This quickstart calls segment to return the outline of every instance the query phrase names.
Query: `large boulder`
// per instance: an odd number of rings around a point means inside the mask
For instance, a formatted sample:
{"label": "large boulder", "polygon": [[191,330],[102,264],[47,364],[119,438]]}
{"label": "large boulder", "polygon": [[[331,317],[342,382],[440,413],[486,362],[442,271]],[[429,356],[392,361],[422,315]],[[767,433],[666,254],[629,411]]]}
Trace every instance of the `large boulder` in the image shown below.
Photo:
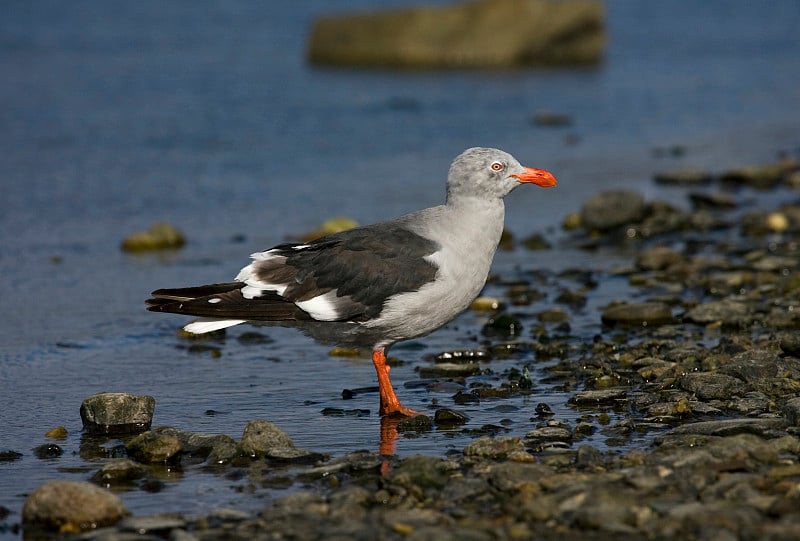
{"label": "large boulder", "polygon": [[476,0],[447,6],[420,7],[379,12],[324,17],[317,20],[312,31],[308,53],[310,61],[317,64],[417,68],[490,68],[541,65],[545,66],[560,65],[595,64],[601,61],[605,42],[603,4],[598,0]]}

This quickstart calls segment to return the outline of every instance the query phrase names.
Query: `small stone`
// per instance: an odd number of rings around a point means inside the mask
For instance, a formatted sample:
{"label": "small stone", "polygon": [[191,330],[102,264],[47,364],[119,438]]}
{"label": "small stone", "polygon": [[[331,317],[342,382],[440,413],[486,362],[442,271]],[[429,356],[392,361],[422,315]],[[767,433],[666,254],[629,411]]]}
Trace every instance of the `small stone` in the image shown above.
{"label": "small stone", "polygon": [[524,446],[520,437],[510,436],[500,436],[496,437],[481,437],[467,445],[464,450],[464,455],[469,457],[486,458],[497,460],[502,460],[506,458],[511,454],[517,452],[524,452]]}
{"label": "small stone", "polygon": [[0,462],[11,462],[19,459],[23,457],[23,454],[12,450],[4,449],[6,450],[0,450]]}
{"label": "small stone", "polygon": [[52,443],[41,445],[33,449],[34,453],[38,459],[49,459],[56,458],[60,457],[63,453],[63,449],[59,446]]}
{"label": "small stone", "polygon": [[483,334],[495,336],[504,336],[506,337],[519,335],[522,329],[522,325],[518,319],[511,315],[506,313],[502,313],[489,319],[482,329]]}
{"label": "small stone", "polygon": [[178,517],[166,515],[150,515],[152,516],[129,517],[122,520],[117,526],[120,531],[127,532],[134,532],[140,535],[157,535],[163,537],[167,537],[171,530],[184,528],[187,524],[185,520]]}
{"label": "small stone", "polygon": [[580,217],[583,227],[588,230],[595,230],[604,231],[614,229],[629,224],[641,221],[645,215],[645,201],[641,194],[626,190],[612,190],[599,193],[589,199],[582,208]]}
{"label": "small stone", "polygon": [[790,224],[788,219],[784,213],[778,212],[771,212],[766,217],[766,227],[772,231],[778,233],[784,232],[788,229]]}
{"label": "small stone", "polygon": [[663,270],[681,261],[682,257],[681,253],[671,248],[663,246],[656,247],[642,251],[637,258],[636,265],[643,270]]}
{"label": "small stone", "polygon": [[39,487],[28,496],[23,507],[22,518],[25,525],[63,533],[75,533],[100,527],[113,525],[129,513],[119,497],[90,483],[71,481],[51,481]]}
{"label": "small stone", "polygon": [[417,433],[430,431],[432,429],[433,425],[431,418],[423,414],[405,418],[397,424],[397,429],[399,433],[408,432],[417,432]]}
{"label": "small stone", "polygon": [[441,408],[436,411],[434,417],[434,424],[440,428],[457,426],[467,423],[470,418],[465,414],[458,411],[446,408]]}
{"label": "small stone", "polygon": [[469,363],[455,362],[439,362],[432,366],[421,366],[416,368],[422,378],[451,377],[467,377],[481,373],[480,365],[475,362]]}
{"label": "small stone", "polygon": [[548,127],[559,127],[570,126],[572,123],[572,118],[566,114],[543,110],[535,112],[532,118],[532,123],[539,126]]}
{"label": "small stone", "polygon": [[501,305],[500,300],[493,297],[482,296],[477,298],[471,303],[470,308],[471,310],[480,312],[487,311],[494,311],[500,309]]}
{"label": "small stone", "polygon": [[552,248],[552,245],[547,241],[543,235],[539,234],[535,234],[530,236],[523,240],[523,246],[528,250],[535,251],[544,250],[548,250]]}
{"label": "small stone", "polygon": [[244,454],[255,458],[265,456],[274,449],[281,448],[293,448],[294,444],[290,437],[283,431],[274,424],[265,420],[253,420],[248,423],[244,430],[239,446],[241,450]]}
{"label": "small stone", "polygon": [[180,248],[185,244],[186,240],[182,232],[173,225],[165,223],[155,223],[149,230],[132,234],[123,240],[121,246],[122,250],[128,252],[141,252]]}
{"label": "small stone", "polygon": [[127,459],[116,459],[108,462],[97,472],[92,477],[92,481],[99,485],[107,487],[113,485],[127,484],[145,476],[146,470],[141,464]]}
{"label": "small stone", "polygon": [[657,326],[673,322],[673,318],[671,308],[667,304],[660,302],[642,302],[640,303],[628,303],[616,304],[605,307],[602,312],[602,323],[612,326],[616,325]]}
{"label": "small stone", "polygon": [[145,463],[160,463],[169,462],[177,459],[179,454],[182,450],[182,445],[178,437],[172,434],[166,434],[155,431],[149,431],[141,434],[130,441],[126,446],[128,454],[137,461]]}
{"label": "small stone", "polygon": [[565,322],[569,320],[569,315],[565,311],[558,308],[554,308],[537,313],[537,318],[540,322],[545,323],[561,323]]}
{"label": "small stone", "polygon": [[657,184],[667,185],[690,186],[706,185],[711,183],[713,179],[713,175],[706,170],[693,168],[687,168],[663,172],[656,174],[654,179]]}
{"label": "small stone", "polygon": [[748,317],[751,311],[749,307],[743,302],[726,299],[716,301],[711,301],[698,305],[686,312],[684,318],[689,321],[701,324],[720,323],[727,325],[740,325],[746,323]]}
{"label": "small stone", "polygon": [[758,166],[748,166],[730,170],[722,174],[720,180],[724,183],[749,186],[758,189],[769,189],[774,187],[781,182],[783,176],[788,169],[788,165],[783,163]]}
{"label": "small stone", "polygon": [[589,390],[579,392],[569,399],[569,403],[579,405],[614,404],[627,398],[628,389],[624,387],[617,387],[598,390]]}
{"label": "small stone", "polygon": [[45,437],[55,439],[62,440],[67,438],[68,432],[66,428],[62,426],[59,426],[52,429],[45,433]]}
{"label": "small stone", "polygon": [[698,193],[690,193],[688,197],[692,203],[695,209],[724,210],[732,209],[737,207],[736,199],[729,193]]}
{"label": "small stone", "polygon": [[150,428],[155,406],[155,399],[151,396],[142,396],[125,393],[100,393],[87,398],[83,402],[80,409],[84,430],[91,434],[120,434],[141,432]]}

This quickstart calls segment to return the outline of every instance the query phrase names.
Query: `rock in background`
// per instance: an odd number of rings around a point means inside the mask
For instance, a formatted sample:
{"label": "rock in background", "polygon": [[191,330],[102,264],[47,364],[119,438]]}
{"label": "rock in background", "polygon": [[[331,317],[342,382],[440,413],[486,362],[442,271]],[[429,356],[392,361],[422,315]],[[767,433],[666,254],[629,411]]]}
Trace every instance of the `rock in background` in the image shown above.
{"label": "rock in background", "polygon": [[316,21],[311,34],[308,55],[312,64],[418,68],[504,68],[508,67],[595,64],[601,62],[605,41],[603,4],[596,0],[479,0],[448,6],[425,7],[322,18]]}

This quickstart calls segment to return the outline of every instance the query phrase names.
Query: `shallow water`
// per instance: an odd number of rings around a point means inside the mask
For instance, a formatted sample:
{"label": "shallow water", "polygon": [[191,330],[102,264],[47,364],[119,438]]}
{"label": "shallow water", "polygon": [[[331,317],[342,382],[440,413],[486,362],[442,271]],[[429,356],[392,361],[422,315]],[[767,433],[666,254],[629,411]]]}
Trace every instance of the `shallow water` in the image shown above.
{"label": "shallow water", "polygon": [[[560,181],[556,190],[519,189],[508,199],[507,226],[520,238],[539,231],[557,242],[559,222],[598,189],[632,186],[647,196],[685,204],[685,190],[658,187],[649,180],[655,171],[691,165],[715,169],[772,161],[778,152],[796,153],[800,145],[800,77],[800,5],[790,0],[768,4],[718,2],[657,4],[618,0],[608,4],[610,42],[606,62],[599,68],[472,72],[403,72],[318,69],[305,65],[302,48],[312,16],[330,10],[326,1],[263,8],[256,4],[84,2],[78,7],[56,2],[16,3],[0,21],[0,149],[0,221],[3,323],[0,327],[0,448],[24,453],[22,460],[0,463],[0,504],[18,514],[25,494],[49,478],[86,479],[98,466],[80,458],[80,402],[98,391],[123,391],[153,395],[157,401],[154,424],[238,437],[248,420],[267,417],[290,434],[298,446],[336,455],[379,446],[377,395],[369,392],[343,402],[341,389],[375,385],[369,359],[339,359],[290,329],[258,329],[273,342],[251,346],[237,341],[243,330],[230,331],[219,356],[190,353],[174,333],[182,319],[145,313],[142,302],[151,289],[224,280],[233,277],[251,253],[313,228],[325,218],[342,213],[367,223],[440,202],[445,171],[452,157],[470,145],[506,148],[527,164],[551,169]],[[493,271],[506,279],[540,268],[546,277],[544,301],[518,311],[529,316],[552,305],[553,289],[570,281],[554,278],[559,270],[587,268],[602,280],[582,310],[569,313],[573,335],[588,341],[602,331],[597,307],[630,294],[625,281],[606,272],[630,261],[630,254],[564,249],[499,253]],[[135,490],[122,496],[134,514],[166,510],[191,513],[223,506],[257,510],[273,492],[264,488],[242,497],[245,481],[233,482],[191,469],[166,473],[167,487],[156,495]],[[391,372],[401,398],[412,407],[452,406],[452,392],[430,392],[415,385],[428,355],[477,345],[483,315],[468,313],[431,336],[392,349],[404,363]],[[569,395],[539,383],[541,366],[530,352],[487,364],[495,373],[529,364],[533,370],[534,392],[528,396],[456,408],[470,415],[469,429],[508,420],[509,433],[522,436],[533,427],[532,408],[545,401],[559,420],[573,423],[582,414],[567,405]],[[120,239],[161,219],[183,228],[191,243],[178,253],[132,256],[119,252]],[[398,441],[397,454],[440,454],[461,449],[470,438],[455,431],[435,431]],[[60,459],[37,460],[30,449],[46,442],[44,432],[59,424],[71,431]],[[564,112],[575,120],[569,128],[533,127],[529,118],[538,110]],[[371,408],[372,416],[325,417],[323,407]],[[598,433],[585,441],[604,449],[604,437]],[[355,1],[335,7],[344,10],[375,4]],[[680,146],[678,157],[653,151]],[[490,285],[485,293],[502,296],[504,288]]]}

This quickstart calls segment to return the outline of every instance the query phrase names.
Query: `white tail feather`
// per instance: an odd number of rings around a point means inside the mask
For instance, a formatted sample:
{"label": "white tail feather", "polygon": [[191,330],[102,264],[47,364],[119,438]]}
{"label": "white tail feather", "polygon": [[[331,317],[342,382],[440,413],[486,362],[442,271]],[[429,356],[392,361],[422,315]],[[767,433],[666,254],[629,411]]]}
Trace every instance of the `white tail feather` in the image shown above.
{"label": "white tail feather", "polygon": [[247,320],[228,319],[202,318],[185,325],[183,329],[188,332],[195,334],[202,334],[222,329],[244,323]]}

